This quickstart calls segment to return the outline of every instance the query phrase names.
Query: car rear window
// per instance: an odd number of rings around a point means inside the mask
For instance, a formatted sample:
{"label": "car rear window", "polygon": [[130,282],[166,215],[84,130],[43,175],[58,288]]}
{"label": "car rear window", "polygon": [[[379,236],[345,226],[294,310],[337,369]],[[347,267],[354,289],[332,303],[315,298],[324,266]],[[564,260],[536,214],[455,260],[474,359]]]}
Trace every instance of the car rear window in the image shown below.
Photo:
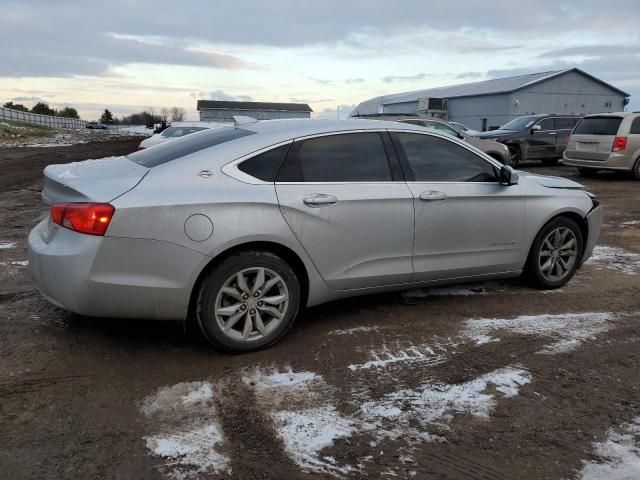
{"label": "car rear window", "polygon": [[179,137],[207,129],[207,127],[169,127],[161,133],[161,136],[171,138],[175,137]]}
{"label": "car rear window", "polygon": [[128,159],[143,166],[150,168],[169,162],[201,150],[232,141],[256,133],[248,130],[237,128],[221,128],[217,129],[210,129],[189,135],[143,150],[127,155]]}
{"label": "car rear window", "polygon": [[589,117],[587,118],[583,118],[574,130],[573,134],[590,135],[616,135],[618,131],[622,118],[620,117]]}

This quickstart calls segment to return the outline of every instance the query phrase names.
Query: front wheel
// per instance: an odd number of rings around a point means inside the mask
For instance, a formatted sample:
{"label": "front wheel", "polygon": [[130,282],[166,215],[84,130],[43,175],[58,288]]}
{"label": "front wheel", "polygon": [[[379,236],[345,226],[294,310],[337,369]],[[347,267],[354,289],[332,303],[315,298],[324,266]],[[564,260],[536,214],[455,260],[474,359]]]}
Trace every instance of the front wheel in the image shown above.
{"label": "front wheel", "polygon": [[281,338],[292,325],[300,306],[300,285],[295,273],[287,263],[279,257],[269,252],[252,251],[237,253],[225,259],[205,278],[200,289],[197,302],[197,321],[206,338],[217,348],[231,352],[246,352],[260,349],[271,345]]}
{"label": "front wheel", "polygon": [[510,145],[508,146],[511,156],[511,165],[513,168],[517,168],[522,160],[522,155],[520,147],[516,145]]}
{"label": "front wheel", "polygon": [[560,288],[571,279],[578,267],[583,248],[583,237],[580,228],[572,219],[565,217],[559,217],[552,220],[543,227],[534,240],[525,269],[525,274],[532,286],[543,290]]}

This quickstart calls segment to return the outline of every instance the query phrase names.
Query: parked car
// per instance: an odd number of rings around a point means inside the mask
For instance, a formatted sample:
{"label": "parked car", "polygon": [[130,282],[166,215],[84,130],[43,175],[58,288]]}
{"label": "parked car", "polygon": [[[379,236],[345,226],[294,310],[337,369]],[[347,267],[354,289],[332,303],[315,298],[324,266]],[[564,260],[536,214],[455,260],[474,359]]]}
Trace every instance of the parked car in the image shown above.
{"label": "parked car", "polygon": [[107,126],[103,124],[95,122],[89,122],[84,126],[88,129],[107,129]]}
{"label": "parked car", "polygon": [[518,166],[520,162],[535,159],[541,160],[545,165],[555,165],[562,156],[565,149],[571,132],[581,117],[574,115],[529,115],[516,118],[496,130],[484,132],[477,135],[478,138],[495,140],[508,146],[511,153],[511,160],[514,167]]}
{"label": "parked car", "polygon": [[563,164],[577,167],[579,172],[585,176],[593,176],[600,170],[626,171],[631,173],[636,180],[640,180],[640,112],[622,112],[618,113],[589,115],[584,117],[575,128],[571,135],[567,148],[564,153]]}
{"label": "parked car", "polygon": [[463,124],[462,123],[449,121],[448,123],[457,129],[457,130],[465,133],[472,136],[476,135],[481,132],[470,128]]}
{"label": "parked car", "polygon": [[223,124],[214,122],[209,122],[195,121],[193,122],[174,122],[167,128],[156,134],[143,140],[138,146],[138,150],[142,150],[189,134],[207,129],[216,128],[223,126]]}
{"label": "parked car", "polygon": [[64,309],[84,315],[116,318],[185,319],[191,312],[205,335],[218,348],[233,351],[248,351],[271,345],[287,332],[301,308],[351,296],[434,285],[520,276],[523,272],[534,287],[549,290],[563,286],[590,255],[599,236],[603,212],[596,199],[571,180],[520,173],[482,154],[461,139],[409,124],[364,120],[272,120],[198,132],[128,156],[46,167],[42,197],[50,206],[50,216],[32,229],[27,243],[33,277],[46,298]]}
{"label": "parked car", "polygon": [[461,131],[454,127],[452,123],[442,120],[434,118],[418,117],[403,117],[386,116],[382,117],[374,117],[375,119],[388,120],[392,120],[404,123],[416,125],[435,130],[435,131],[461,139],[472,145],[503,164],[507,165],[511,165],[511,155],[508,148],[504,144],[490,140],[480,139]]}

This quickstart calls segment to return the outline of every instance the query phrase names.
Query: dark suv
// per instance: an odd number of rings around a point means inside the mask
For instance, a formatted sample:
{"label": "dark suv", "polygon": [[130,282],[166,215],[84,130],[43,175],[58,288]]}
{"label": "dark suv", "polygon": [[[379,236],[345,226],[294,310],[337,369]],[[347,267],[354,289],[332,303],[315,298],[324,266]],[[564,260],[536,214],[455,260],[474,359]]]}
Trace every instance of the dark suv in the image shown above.
{"label": "dark suv", "polygon": [[539,114],[519,117],[502,126],[498,130],[483,132],[475,136],[479,138],[494,140],[503,143],[509,147],[512,165],[516,168],[521,161],[539,159],[546,165],[553,165],[562,157],[572,130],[582,117],[575,115],[547,115]]}

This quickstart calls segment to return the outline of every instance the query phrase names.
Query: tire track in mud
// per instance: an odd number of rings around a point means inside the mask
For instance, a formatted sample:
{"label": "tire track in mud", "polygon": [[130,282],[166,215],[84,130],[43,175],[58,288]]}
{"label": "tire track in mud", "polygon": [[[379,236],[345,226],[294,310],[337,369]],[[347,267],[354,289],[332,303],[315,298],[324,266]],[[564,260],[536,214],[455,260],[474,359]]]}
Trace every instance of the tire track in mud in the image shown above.
{"label": "tire track in mud", "polygon": [[[286,453],[282,439],[277,434],[272,420],[260,406],[256,398],[255,391],[251,385],[246,385],[241,378],[235,376],[221,381],[221,388],[224,392],[217,400],[219,419],[225,437],[225,441],[222,447],[231,460],[230,468],[234,479],[256,479],[256,472],[261,472],[259,478],[266,480],[293,479],[303,479],[302,474]],[[265,469],[265,464],[270,467]]]}

